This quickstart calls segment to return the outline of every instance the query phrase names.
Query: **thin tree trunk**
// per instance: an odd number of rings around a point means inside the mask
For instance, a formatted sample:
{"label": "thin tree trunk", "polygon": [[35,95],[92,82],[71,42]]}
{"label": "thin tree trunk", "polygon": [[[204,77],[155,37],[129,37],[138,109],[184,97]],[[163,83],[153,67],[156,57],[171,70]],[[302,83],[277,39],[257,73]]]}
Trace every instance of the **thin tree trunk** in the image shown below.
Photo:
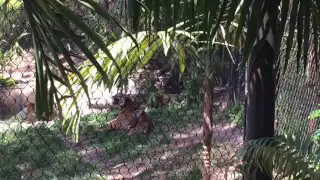
{"label": "thin tree trunk", "polygon": [[211,58],[210,54],[205,56],[206,60],[206,77],[203,84],[204,88],[204,111],[203,118],[204,116],[203,127],[203,132],[204,136],[203,145],[204,150],[203,151],[203,160],[204,166],[202,175],[203,179],[204,180],[210,180],[211,173],[210,169],[211,151],[212,131],[212,127],[213,117],[212,118],[213,110],[213,103],[212,98],[213,100],[213,95],[212,78],[210,77],[212,66]]}

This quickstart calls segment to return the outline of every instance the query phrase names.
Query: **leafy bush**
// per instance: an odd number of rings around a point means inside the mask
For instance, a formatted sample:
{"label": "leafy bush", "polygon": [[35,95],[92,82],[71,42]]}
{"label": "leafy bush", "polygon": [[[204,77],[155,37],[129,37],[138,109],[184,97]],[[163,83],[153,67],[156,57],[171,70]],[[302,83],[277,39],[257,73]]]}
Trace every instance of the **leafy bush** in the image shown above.
{"label": "leafy bush", "polygon": [[143,94],[143,98],[150,107],[156,107],[158,106],[158,102],[157,99],[160,95],[160,90],[155,86],[155,82],[150,80],[146,83],[146,92],[148,92]]}
{"label": "leafy bush", "polygon": [[[4,53],[3,54],[0,50],[0,66],[4,67],[5,66],[13,59],[14,55],[18,55],[22,54],[23,50],[19,43],[18,42],[14,42],[10,48]],[[25,34],[20,35],[22,36],[18,40],[25,36]],[[0,44],[1,46],[1,42]]]}
{"label": "leafy bush", "polygon": [[230,106],[227,112],[228,112],[228,115],[231,122],[241,126],[243,126],[243,125],[242,121],[243,123],[244,113],[244,107],[243,103],[238,102],[237,101],[234,105]]}
{"label": "leafy bush", "polygon": [[[312,111],[308,118],[309,119],[315,119],[320,118],[320,109],[318,109],[313,111]],[[319,106],[320,108],[320,103]]]}
{"label": "leafy bush", "polygon": [[6,78],[1,75],[0,76],[0,86],[8,87],[12,87],[18,84],[18,81],[12,78]]}

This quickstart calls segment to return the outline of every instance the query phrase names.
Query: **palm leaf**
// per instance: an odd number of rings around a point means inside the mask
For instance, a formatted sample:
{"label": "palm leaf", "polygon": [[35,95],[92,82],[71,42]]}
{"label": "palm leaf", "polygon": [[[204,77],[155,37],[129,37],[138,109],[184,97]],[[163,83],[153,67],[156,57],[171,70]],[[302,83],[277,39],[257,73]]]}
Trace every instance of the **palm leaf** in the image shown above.
{"label": "palm leaf", "polygon": [[[157,33],[149,34],[145,31],[137,33],[137,37],[136,42],[138,42],[138,47],[134,45],[134,43],[130,37],[124,37],[106,47],[112,54],[112,56],[116,58],[117,66],[114,65],[108,55],[101,50],[94,56],[97,60],[98,63],[102,65],[102,68],[106,73],[109,78],[106,88],[109,90],[116,86],[123,85],[122,82],[123,78],[127,78],[136,70],[144,67],[155,54],[165,47],[165,44],[169,43],[169,46],[177,47],[176,50],[179,60],[180,77],[185,69],[185,51],[196,51],[186,44],[186,46],[182,45],[178,40],[184,39],[190,39],[194,43],[196,42],[196,38],[189,33],[182,30],[176,31],[174,35],[172,34],[173,28],[169,28],[167,31],[168,33],[166,37],[168,39],[162,39],[162,38],[166,31],[161,31]],[[92,86],[87,88],[91,89],[100,84],[101,84],[102,78],[101,74],[97,73],[97,69],[90,63],[90,59],[87,59],[80,68],[80,74],[86,82]],[[66,109],[63,124],[64,127],[68,122],[67,128],[67,132],[77,130],[77,124],[79,120],[79,116],[73,116],[73,112],[79,112],[73,107],[76,107],[77,103],[68,103],[66,100],[62,105],[62,109]],[[83,86],[79,87],[81,80],[77,77],[76,73],[73,73],[67,76],[73,89],[78,89],[74,94],[74,99],[77,100],[83,96],[84,91]],[[59,84],[58,91],[61,95],[68,95],[72,92],[69,88],[65,89],[63,83],[55,82]],[[193,52],[196,57],[197,52]],[[119,67],[120,71],[116,68]],[[184,49],[188,47],[188,50]],[[176,44],[178,45],[171,45]]]}
{"label": "palm leaf", "polygon": [[250,173],[247,171],[253,169],[250,167],[257,167],[264,172],[269,173],[273,169],[278,177],[282,177],[279,179],[294,177],[300,179],[320,179],[320,173],[313,168],[316,166],[309,166],[312,164],[319,165],[318,158],[318,154],[314,154],[320,150],[319,145],[315,143],[308,138],[306,138],[300,134],[296,134],[294,135],[283,135],[272,138],[264,138],[256,140],[249,141],[245,146],[238,151],[238,158],[243,160],[248,163],[241,167],[244,173]]}
{"label": "palm leaf", "polygon": [[[44,116],[48,116],[52,108],[47,106],[53,106],[52,100],[60,103],[58,92],[59,87],[55,88],[54,82],[58,81],[61,86],[66,86],[67,91],[73,98],[73,104],[76,109],[76,115],[72,117],[73,127],[69,128],[73,132],[77,131],[80,116],[77,101],[80,93],[72,88],[74,79],[78,79],[79,83],[90,102],[88,90],[85,79],[75,65],[73,61],[61,42],[61,37],[65,37],[71,39],[82,51],[88,59],[89,61],[101,76],[104,82],[108,84],[108,78],[103,68],[98,62],[91,51],[74,32],[65,20],[72,23],[85,35],[89,37],[108,57],[115,66],[117,65],[113,57],[100,37],[94,30],[75,15],[70,9],[65,6],[63,1],[52,0],[48,1],[37,0],[33,1],[25,0],[22,2],[27,13],[28,20],[31,25],[33,40],[35,49],[36,69],[36,109],[37,117],[41,118]],[[96,2],[83,0],[81,3],[87,2],[85,7],[97,12],[97,14],[110,21],[117,22],[111,15],[102,10]],[[64,67],[58,57],[59,53],[62,53],[69,66],[69,68]],[[59,29],[58,34],[52,29],[51,24],[54,24]],[[135,40],[132,35],[127,32],[123,27],[121,27],[129,36],[136,45]],[[49,69],[56,68],[59,70],[59,75],[55,74]],[[70,72],[75,75],[72,82],[68,77]],[[60,110],[62,109],[58,103],[60,118],[65,116]],[[63,16],[64,21],[59,17]],[[49,81],[51,86],[49,89]]]}

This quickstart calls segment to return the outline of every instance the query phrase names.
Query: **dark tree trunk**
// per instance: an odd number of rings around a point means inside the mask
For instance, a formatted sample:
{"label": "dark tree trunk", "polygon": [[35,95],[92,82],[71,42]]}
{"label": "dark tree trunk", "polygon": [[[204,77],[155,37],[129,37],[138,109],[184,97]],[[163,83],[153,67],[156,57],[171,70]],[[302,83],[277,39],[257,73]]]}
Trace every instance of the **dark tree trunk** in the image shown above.
{"label": "dark tree trunk", "polygon": [[[260,138],[271,137],[274,135],[274,124],[275,102],[275,91],[273,73],[273,60],[274,62],[273,50],[269,44],[265,42],[264,49],[265,55],[266,55],[264,59],[256,59],[254,64],[252,65],[251,70],[249,75],[248,86],[248,92],[246,114],[246,132],[245,137],[246,141],[258,139]],[[256,175],[256,179],[263,180],[268,180],[272,178],[266,174],[258,171]],[[255,179],[250,177],[246,179]]]}
{"label": "dark tree trunk", "polygon": [[213,111],[213,91],[212,80],[210,76],[211,72],[212,61],[210,55],[208,56],[209,55],[205,56],[206,60],[206,77],[204,81],[203,88],[204,86],[204,110],[203,119],[204,117],[203,126],[203,135],[204,133],[203,146],[204,150],[203,151],[203,158],[204,166],[202,175],[203,179],[204,180],[210,180],[211,173],[210,169],[211,151],[212,131],[213,115],[212,117]]}
{"label": "dark tree trunk", "polygon": [[[274,66],[276,61],[277,55],[278,42],[276,38],[278,34],[277,33],[278,9],[277,1],[264,1],[264,8],[266,8],[267,12],[266,16],[262,25],[266,26],[267,22],[270,28],[267,32],[264,28],[264,32],[268,36],[264,37],[258,37],[250,57],[248,65],[247,99],[245,131],[245,142],[262,138],[273,137],[274,133],[275,105],[275,95],[276,91]],[[257,170],[246,176],[245,179],[250,180],[256,179],[259,180],[273,180],[268,174],[272,174],[272,172],[264,173],[256,166]],[[265,41],[261,39],[265,37]]]}

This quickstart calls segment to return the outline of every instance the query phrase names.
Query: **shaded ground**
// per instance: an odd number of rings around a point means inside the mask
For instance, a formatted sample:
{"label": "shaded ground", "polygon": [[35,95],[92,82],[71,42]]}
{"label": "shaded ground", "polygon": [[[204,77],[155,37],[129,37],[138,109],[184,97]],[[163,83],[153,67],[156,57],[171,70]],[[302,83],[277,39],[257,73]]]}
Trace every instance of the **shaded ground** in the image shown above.
{"label": "shaded ground", "polygon": [[21,55],[14,55],[11,59],[10,63],[6,66],[0,68],[0,74],[5,77],[10,77],[16,80],[20,83],[15,87],[12,88],[0,87],[0,121],[11,117],[17,113],[22,110],[24,104],[28,102],[34,102],[35,98],[34,96],[35,82],[34,73],[35,75],[35,69],[34,65],[35,65],[32,51],[30,49],[29,53],[24,51]]}
{"label": "shaded ground", "polygon": [[[42,123],[38,123],[36,129],[30,125],[22,123],[14,115],[22,110],[22,106],[28,101],[34,102],[34,61],[31,52],[15,58],[8,67],[3,68],[1,73],[19,80],[19,85],[15,88],[8,89],[0,88],[0,118],[12,118],[0,122],[0,157],[5,160],[0,162],[0,179],[71,179],[76,180],[81,179],[199,179],[201,164],[201,140],[202,136],[201,121],[201,107],[182,107],[172,106],[162,109],[153,109],[148,113],[154,120],[156,126],[155,130],[149,139],[141,135],[133,137],[129,137],[119,132],[106,133],[98,129],[107,121],[115,116],[116,112],[84,116],[82,122],[81,137],[83,138],[79,144],[70,143],[52,123],[44,123],[48,128],[41,127]],[[242,143],[242,134],[239,128],[228,123],[222,123],[222,118],[218,114],[215,118],[216,122],[214,131],[213,148],[212,154],[214,158],[212,165],[214,170],[212,179],[235,179],[225,175],[234,170],[233,159],[234,152]],[[217,98],[215,103],[217,112],[221,112],[226,106],[222,98]],[[102,95],[95,93],[100,98]]]}
{"label": "shaded ground", "polygon": [[[63,137],[57,127],[54,125],[49,128],[27,128],[26,124],[22,126],[27,130],[18,130],[19,126],[15,126],[15,131],[2,131],[2,136],[0,150],[2,153],[2,157],[6,157],[10,163],[4,163],[0,165],[0,176],[9,179],[101,179],[195,179],[199,176],[198,168],[201,168],[200,153],[202,149],[201,142],[202,132],[200,120],[201,114],[199,108],[176,107],[174,106],[163,109],[154,109],[148,112],[154,120],[156,127],[154,132],[148,139],[142,135],[136,136],[131,138],[120,132],[115,132],[109,133],[98,130],[101,125],[115,116],[116,112],[92,115],[87,116],[82,118],[81,135],[82,138],[79,144],[75,144]],[[232,172],[233,167],[232,156],[237,148],[242,142],[241,130],[235,126],[217,121],[214,132],[214,141],[213,152],[215,160],[212,162],[214,173],[213,179],[225,179],[224,177],[226,172]],[[231,167],[231,171],[225,168]],[[226,179],[235,179],[229,177]]]}
{"label": "shaded ground", "polygon": [[[123,159],[126,157],[116,156],[112,158],[103,156],[105,153],[104,148],[94,148],[90,147],[90,143],[75,148],[76,152],[81,156],[83,161],[87,163],[96,165],[104,174],[108,174],[108,179],[119,179],[123,178],[128,179],[185,179],[184,175],[193,170],[201,167],[200,153],[201,149],[202,128],[199,125],[190,126],[187,131],[173,134],[172,139],[170,139],[168,144],[161,145],[161,147],[151,148],[141,153],[138,158],[125,160]],[[215,131],[216,136],[214,138],[215,146],[213,149],[215,169],[213,167],[213,179],[219,180],[225,179],[226,174],[227,172],[228,179],[234,179],[230,177],[235,170],[233,161],[231,160],[237,148],[241,145],[242,140],[240,129],[234,126],[219,124],[217,124]]]}
{"label": "shaded ground", "polygon": [[[190,179],[194,179],[199,176],[198,170],[201,166],[200,156],[202,148],[201,144],[202,132],[200,120],[201,114],[199,110],[191,110],[185,107],[175,108],[171,107],[166,109],[156,109],[149,111],[149,115],[154,119],[156,126],[154,133],[148,139],[142,135],[133,137],[129,137],[120,132],[107,133],[98,129],[108,119],[112,119],[116,114],[116,112],[86,116],[82,120],[81,136],[82,138],[79,144],[75,144],[63,137],[56,126],[51,124],[50,128],[34,128],[23,125],[23,130],[19,130],[19,126],[15,126],[15,131],[2,131],[0,150],[3,158],[4,157],[8,160],[0,165],[0,175],[1,179],[93,179]],[[234,168],[232,158],[235,151],[242,143],[242,138],[240,129],[228,123],[223,124],[217,121],[214,131],[214,144],[213,148],[214,160],[212,163],[214,171],[213,179],[224,179],[226,172],[232,172]],[[12,128],[14,123],[10,123]],[[226,179],[235,179],[229,177]]]}

